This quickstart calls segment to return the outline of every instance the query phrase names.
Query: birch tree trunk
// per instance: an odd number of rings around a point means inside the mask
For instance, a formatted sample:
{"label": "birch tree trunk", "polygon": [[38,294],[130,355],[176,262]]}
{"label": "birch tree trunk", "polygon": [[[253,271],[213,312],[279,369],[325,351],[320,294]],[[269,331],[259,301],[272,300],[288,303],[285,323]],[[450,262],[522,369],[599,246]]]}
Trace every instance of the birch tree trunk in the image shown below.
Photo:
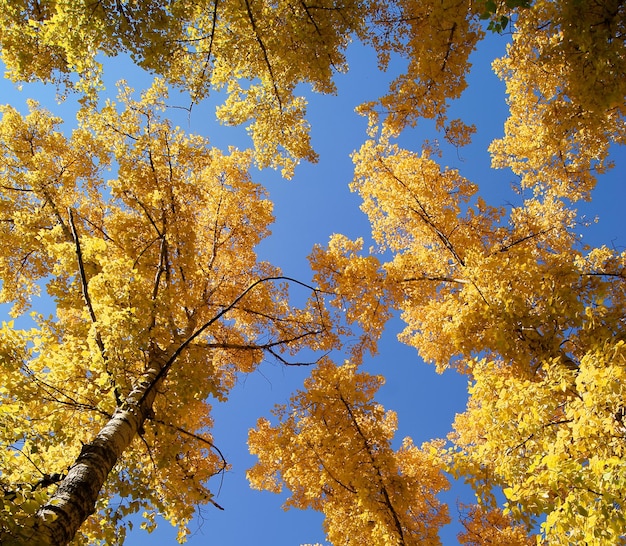
{"label": "birch tree trunk", "polygon": [[52,497],[37,513],[31,544],[35,546],[42,545],[64,546],[72,540],[83,523],[95,510],[95,505],[101,489],[109,474],[122,454],[129,446],[146,419],[152,412],[152,406],[157,392],[156,385],[163,379],[163,372],[168,363],[165,354],[151,356],[149,368],[128,396],[122,407],[117,407],[111,418],[91,442],[85,444],[76,460]]}

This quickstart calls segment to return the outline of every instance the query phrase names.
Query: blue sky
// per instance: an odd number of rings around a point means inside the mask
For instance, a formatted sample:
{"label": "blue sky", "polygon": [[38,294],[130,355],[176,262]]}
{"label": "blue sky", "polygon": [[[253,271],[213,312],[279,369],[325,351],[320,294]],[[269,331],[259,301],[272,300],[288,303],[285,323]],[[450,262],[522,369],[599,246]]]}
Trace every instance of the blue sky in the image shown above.
{"label": "blue sky", "polygon": [[[352,238],[369,236],[369,223],[359,209],[360,199],[347,189],[353,173],[350,155],[365,139],[366,121],[354,112],[355,105],[383,94],[390,76],[379,76],[372,53],[355,45],[349,50],[350,73],[337,76],[338,96],[309,96],[313,144],[320,157],[319,164],[302,164],[290,182],[269,170],[252,176],[266,186],[275,205],[276,220],[272,236],[259,247],[260,256],[281,267],[286,275],[306,281],[311,277],[306,258],[315,243],[326,243],[332,233],[342,233]],[[208,505],[192,523],[189,545],[237,546],[252,543],[258,546],[296,546],[303,543],[324,543],[320,514],[281,510],[284,497],[249,490],[244,473],[255,461],[246,450],[246,434],[259,416],[268,416],[273,404],[284,403],[309,373],[306,368],[286,368],[269,360],[256,373],[240,378],[227,403],[214,406],[214,441],[232,466],[231,471],[211,485],[223,512]],[[378,396],[385,408],[397,411],[399,419],[398,441],[410,435],[416,444],[448,434],[455,413],[463,411],[466,397],[466,379],[451,372],[438,376],[432,367],[424,364],[414,350],[397,342],[396,336],[403,326],[397,318],[390,322],[380,345],[380,353],[365,363],[368,372],[385,374],[387,381]],[[490,36],[473,58],[474,66],[465,95],[453,108],[453,113],[479,128],[472,144],[460,150],[444,148],[443,164],[459,169],[462,174],[479,185],[481,194],[491,205],[500,205],[520,199],[509,189],[515,177],[507,171],[496,172],[489,170],[488,142],[501,135],[506,112],[504,86],[489,69],[491,60],[504,52],[504,37]],[[626,193],[623,182],[624,152],[616,150],[617,168],[599,184],[592,203],[584,207],[589,218],[599,214],[600,221],[584,233],[589,244],[604,244],[625,248],[626,242],[622,209]],[[215,121],[213,109],[217,101],[212,99],[194,108],[189,119],[178,111],[177,123],[187,130],[208,136],[215,146],[226,148],[232,144],[242,147],[250,145],[241,129],[222,128]],[[36,98],[50,109],[71,120],[72,105],[54,106],[54,88],[27,84],[20,93],[4,79],[0,102],[9,102],[22,110],[26,97]],[[130,546],[175,544],[175,532],[164,522],[151,536],[136,527],[126,540]],[[113,81],[123,77],[138,91],[148,83],[143,75],[124,62],[115,62],[106,67],[108,88],[114,93]],[[418,148],[423,138],[435,138],[426,122],[402,137],[403,146]],[[456,518],[456,500],[472,501],[467,489],[457,484],[444,497],[450,504],[451,517]],[[452,524],[441,533],[444,546],[457,545],[458,525]],[[331,355],[336,361],[344,360],[341,354]]]}

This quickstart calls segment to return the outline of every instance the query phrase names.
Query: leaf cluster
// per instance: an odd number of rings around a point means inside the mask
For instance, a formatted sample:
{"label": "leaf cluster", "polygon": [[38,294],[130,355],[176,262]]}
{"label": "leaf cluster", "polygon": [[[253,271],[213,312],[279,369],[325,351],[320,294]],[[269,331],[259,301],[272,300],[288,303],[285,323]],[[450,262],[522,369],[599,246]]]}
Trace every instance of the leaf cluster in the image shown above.
{"label": "leaf cluster", "polygon": [[509,25],[510,19],[508,15],[502,14],[502,11],[510,11],[522,8],[530,8],[533,0],[504,0],[503,2],[499,3],[494,0],[486,0],[484,3],[483,10],[480,14],[480,19],[489,20],[487,28],[489,30],[497,33],[501,33],[506,30],[507,26]]}

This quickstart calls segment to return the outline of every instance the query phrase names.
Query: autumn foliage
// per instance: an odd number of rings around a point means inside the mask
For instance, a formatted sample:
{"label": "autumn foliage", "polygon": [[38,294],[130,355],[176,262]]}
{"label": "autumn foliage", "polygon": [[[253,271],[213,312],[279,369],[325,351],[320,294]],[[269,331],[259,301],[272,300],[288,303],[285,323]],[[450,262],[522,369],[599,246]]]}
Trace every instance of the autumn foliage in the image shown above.
{"label": "autumn foliage", "polygon": [[330,543],[423,544],[438,544],[437,532],[439,527],[448,521],[446,509],[436,498],[436,493],[447,488],[448,484],[436,460],[437,445],[418,448],[407,438],[396,452],[390,446],[396,427],[396,415],[374,402],[373,398],[383,379],[357,370],[355,365],[347,363],[341,366],[323,360],[312,373],[302,392],[296,393],[289,405],[277,408],[278,426],[273,428],[267,419],[260,419],[255,430],[250,431],[249,443],[251,452],[259,456],[259,463],[247,473],[252,487],[279,492],[284,485],[292,492],[285,506],[316,509],[324,513],[326,534]]}
{"label": "autumn foliage", "polygon": [[[578,202],[590,199],[598,178],[612,167],[610,148],[625,143],[626,10],[622,1],[533,0],[401,0],[384,2],[200,1],[75,2],[0,0],[0,49],[7,75],[16,82],[53,81],[62,95],[77,94],[81,106],[71,127],[32,100],[26,113],[6,104],[0,122],[0,302],[10,304],[12,319],[0,328],[0,543],[4,544],[110,544],[123,542],[128,516],[141,512],[148,531],[160,515],[177,527],[182,542],[198,505],[219,507],[209,481],[229,467],[212,436],[211,402],[226,400],[239,375],[253,373],[264,359],[311,366],[310,376],[287,404],[278,405],[272,418],[261,417],[249,434],[249,449],[259,460],[248,472],[251,487],[289,494],[285,506],[322,512],[327,539],[332,544],[439,545],[439,531],[456,513],[437,497],[454,478],[468,482],[476,493],[476,504],[461,507],[461,543],[470,545],[623,544],[626,539],[626,251],[580,244]],[[263,187],[252,180],[251,169],[273,167],[291,179],[300,160],[314,161],[302,84],[320,93],[335,93],[334,74],[348,70],[347,46],[356,41],[376,51],[379,72],[394,71],[386,94],[357,108],[369,121],[362,146],[354,154],[352,190],[360,196],[372,230],[354,241],[339,233],[311,250],[312,280],[292,278],[257,257],[255,247],[270,234],[273,206]],[[447,142],[458,148],[470,142],[475,128],[449,116],[449,105],[466,89],[471,55],[487,32],[510,33],[506,54],[492,65],[506,85],[509,114],[503,136],[490,144],[493,169],[509,169],[518,179],[519,201],[507,208],[484,201],[480,184],[443,165],[432,141],[407,146],[401,135],[429,119]],[[416,446],[410,438],[396,440],[397,415],[374,400],[385,377],[362,370],[363,356],[373,354],[387,322],[397,311],[406,325],[398,340],[415,348],[424,362],[468,377],[468,402],[447,437]],[[224,124],[247,126],[251,149],[222,151],[171,123],[165,106],[170,87],[185,91],[194,105],[213,93],[224,93],[216,116]],[[105,95],[102,76],[115,55],[125,55],[155,76],[153,86],[136,94],[126,81]],[[30,307],[43,295],[55,309],[50,317]],[[298,306],[290,296],[293,288],[307,293]],[[342,351],[340,365],[329,357]]]}

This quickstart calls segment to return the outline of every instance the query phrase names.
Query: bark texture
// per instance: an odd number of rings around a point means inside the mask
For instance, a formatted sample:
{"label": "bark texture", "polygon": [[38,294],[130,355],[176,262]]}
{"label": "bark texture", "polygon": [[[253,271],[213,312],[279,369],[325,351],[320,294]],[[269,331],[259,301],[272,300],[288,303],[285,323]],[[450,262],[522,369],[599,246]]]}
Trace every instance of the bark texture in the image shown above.
{"label": "bark texture", "polygon": [[168,364],[164,355],[151,357],[149,369],[131,392],[122,406],[117,408],[111,418],[91,442],[83,446],[79,455],[49,502],[38,511],[31,545],[45,545],[64,546],[72,540],[83,523],[95,510],[95,505],[102,487],[120,456],[129,446],[146,419],[152,412],[152,407],[156,393],[156,385],[164,376],[163,372]]}

